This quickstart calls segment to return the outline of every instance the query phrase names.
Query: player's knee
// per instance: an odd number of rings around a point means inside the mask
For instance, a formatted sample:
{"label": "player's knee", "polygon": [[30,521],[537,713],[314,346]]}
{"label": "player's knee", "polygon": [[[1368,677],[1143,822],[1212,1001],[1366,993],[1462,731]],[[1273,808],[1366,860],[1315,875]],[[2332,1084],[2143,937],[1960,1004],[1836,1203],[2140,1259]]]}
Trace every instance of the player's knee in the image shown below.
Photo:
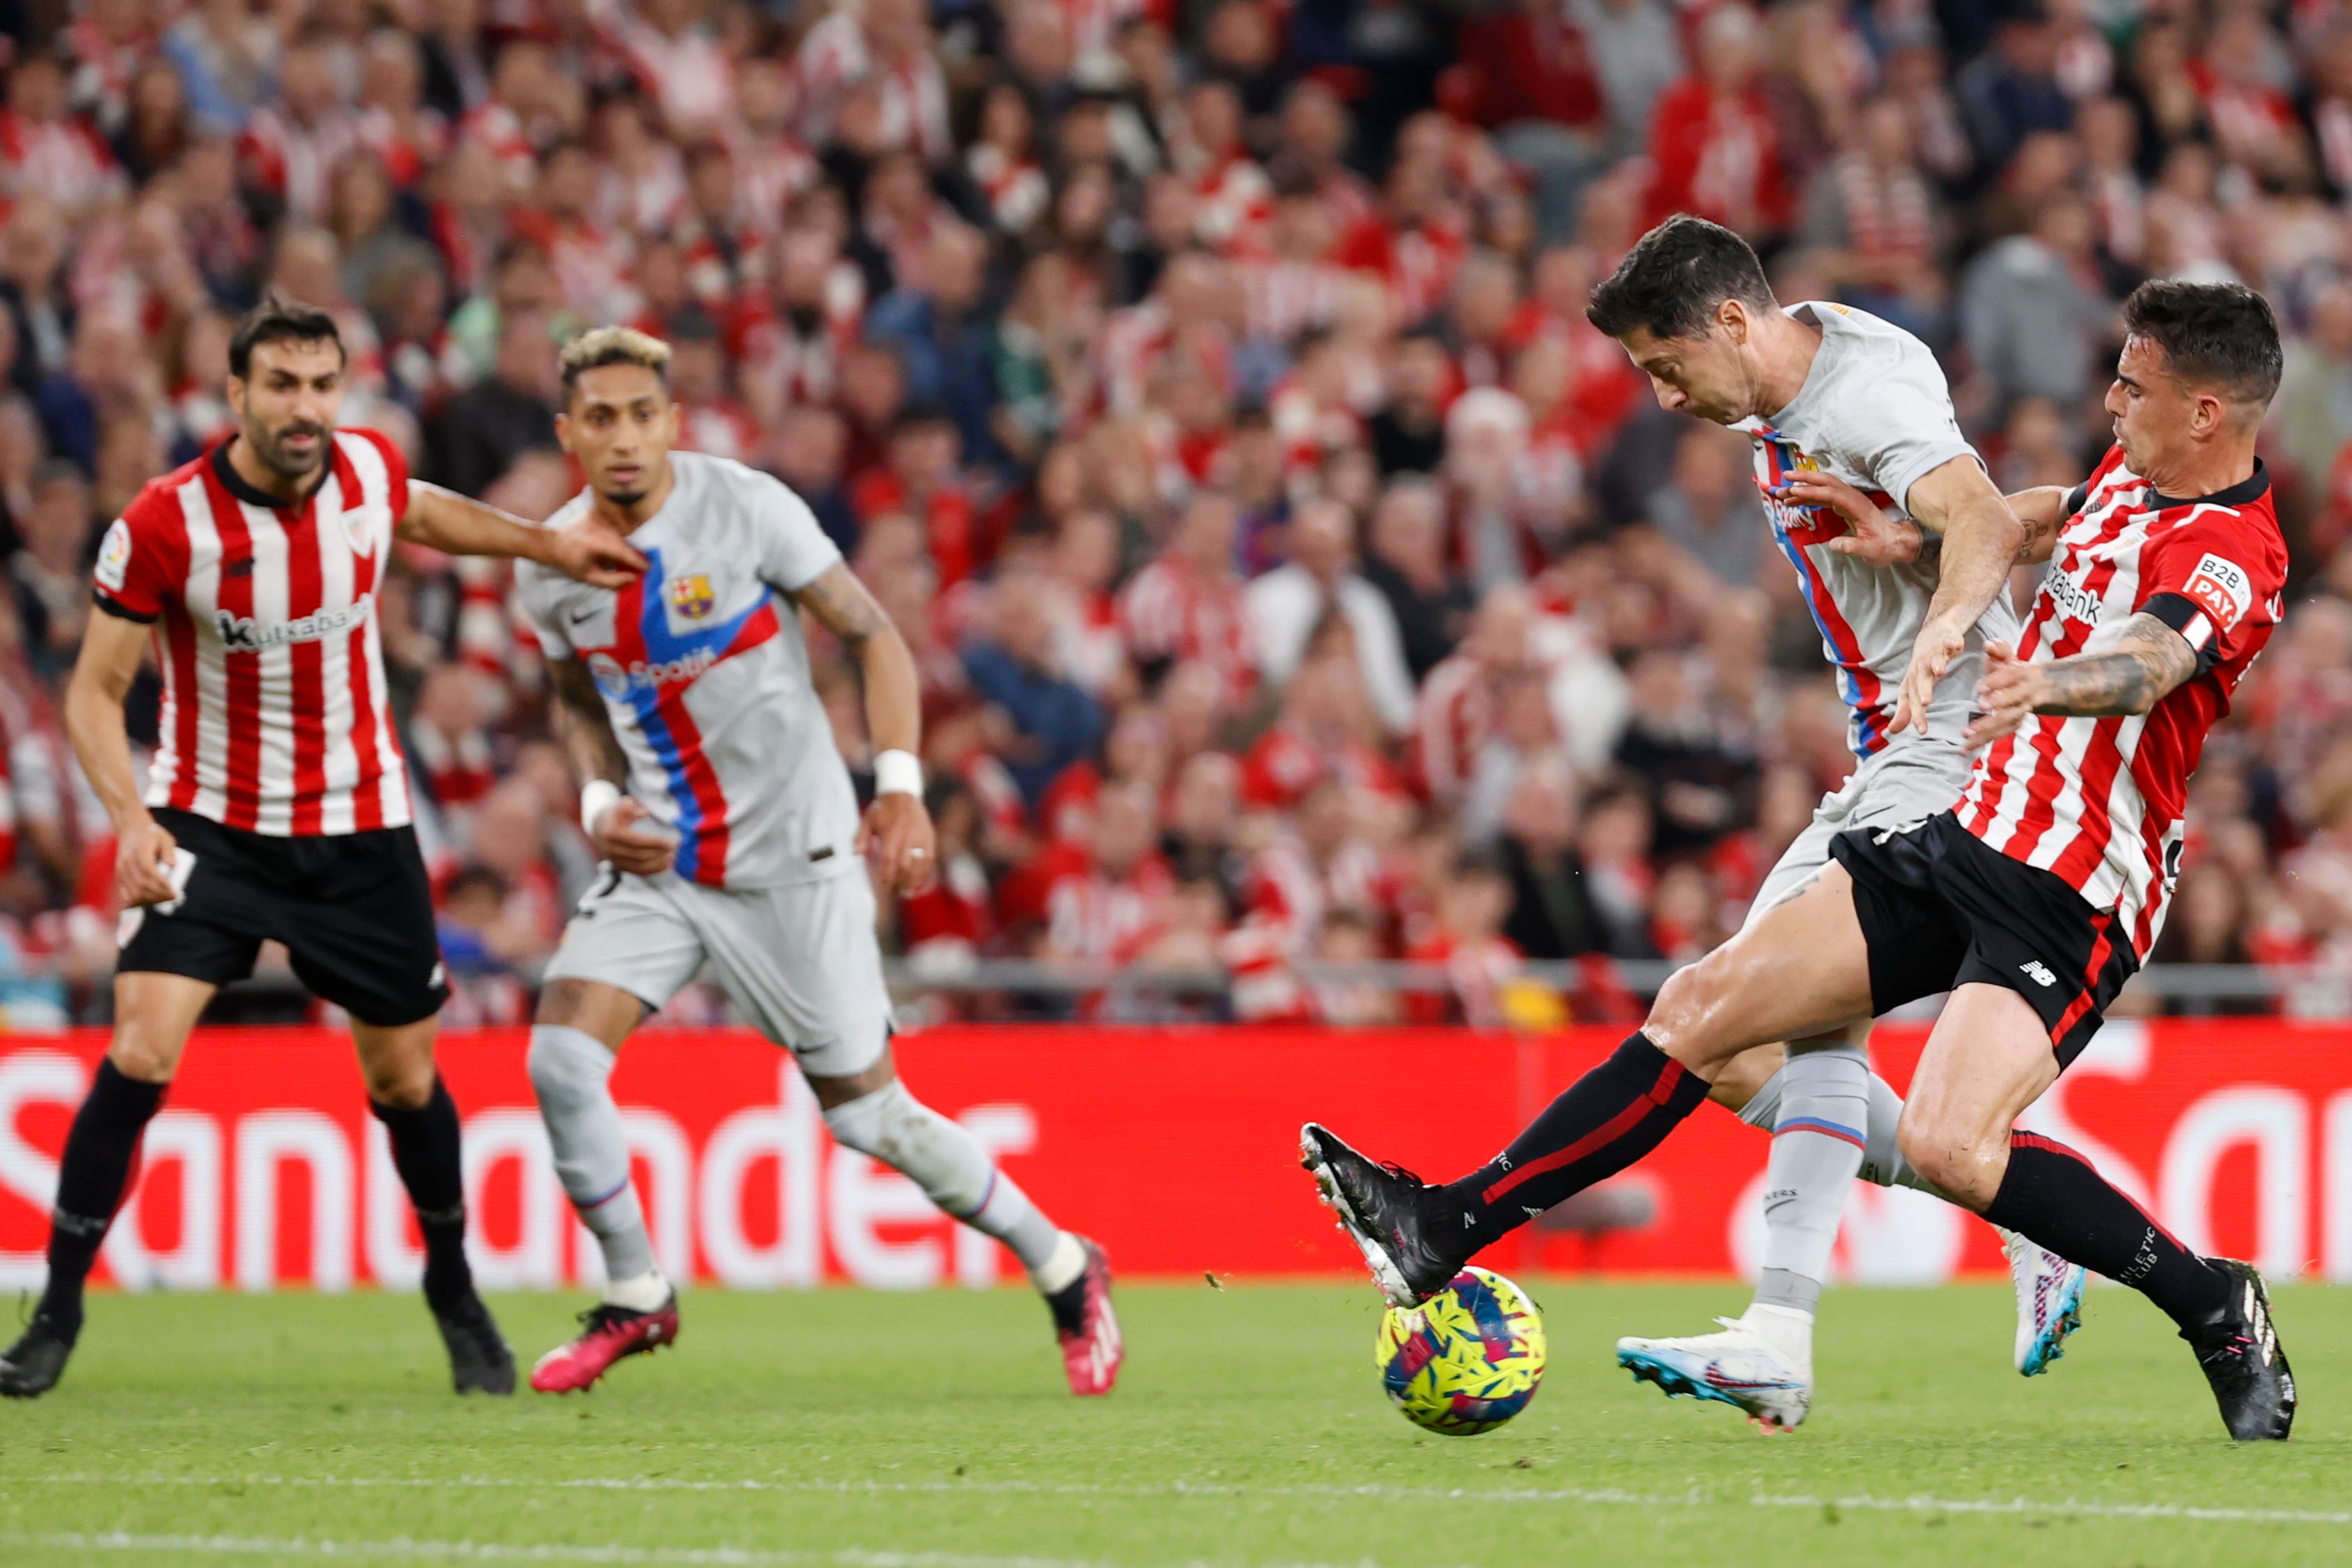
{"label": "player's knee", "polygon": [[1907,1109],[1898,1128],[1896,1143],[1903,1158],[1912,1170],[1941,1191],[1960,1201],[1979,1207],[1990,1202],[1998,1185],[1996,1150],[1966,1120],[1932,1113],[1914,1113],[1916,1106]]}
{"label": "player's knee", "polygon": [[1728,1042],[1718,1024],[1727,977],[1712,955],[1709,959],[1675,970],[1660,988],[1644,1025],[1644,1032],[1659,1049],[1688,1068],[1716,1070],[1745,1042]]}
{"label": "player's knee", "polygon": [[405,1111],[419,1109],[430,1101],[436,1071],[429,1053],[422,1061],[404,1060],[363,1061],[362,1072],[370,1100],[392,1109]]}
{"label": "player's knee", "polygon": [[572,977],[558,977],[544,985],[534,1016],[535,1025],[571,1028],[598,1038],[616,1038],[633,1029],[646,1012],[645,1004],[637,998],[614,987]]}
{"label": "player's knee", "polygon": [[939,1206],[955,1215],[969,1215],[984,1202],[992,1166],[968,1132],[917,1100],[895,1080],[877,1091],[824,1109],[822,1114],[835,1140],[908,1176]]}
{"label": "player's knee", "polygon": [[148,1083],[169,1083],[174,1075],[184,1041],[165,1037],[157,1032],[126,1026],[119,1028],[109,1048],[108,1057],[119,1072],[134,1081]]}
{"label": "player's knee", "polygon": [[908,1093],[901,1083],[893,1081],[877,1089],[823,1109],[822,1114],[835,1142],[894,1166],[900,1166],[922,1138],[924,1118],[932,1114]]}
{"label": "player's knee", "polygon": [[601,1041],[575,1028],[542,1023],[532,1028],[526,1065],[538,1100],[545,1108],[568,1107],[605,1093],[615,1057]]}

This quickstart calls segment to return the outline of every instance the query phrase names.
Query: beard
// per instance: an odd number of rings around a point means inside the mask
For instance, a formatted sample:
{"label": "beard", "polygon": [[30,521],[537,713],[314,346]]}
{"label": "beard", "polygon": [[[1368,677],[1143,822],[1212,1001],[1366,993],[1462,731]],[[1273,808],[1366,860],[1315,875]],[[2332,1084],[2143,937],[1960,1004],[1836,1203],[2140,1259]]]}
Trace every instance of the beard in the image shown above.
{"label": "beard", "polygon": [[[256,455],[271,470],[288,478],[299,479],[315,473],[326,461],[332,427],[300,420],[271,431],[252,425],[244,433]],[[288,437],[308,434],[316,438],[309,454],[289,451],[284,444]]]}

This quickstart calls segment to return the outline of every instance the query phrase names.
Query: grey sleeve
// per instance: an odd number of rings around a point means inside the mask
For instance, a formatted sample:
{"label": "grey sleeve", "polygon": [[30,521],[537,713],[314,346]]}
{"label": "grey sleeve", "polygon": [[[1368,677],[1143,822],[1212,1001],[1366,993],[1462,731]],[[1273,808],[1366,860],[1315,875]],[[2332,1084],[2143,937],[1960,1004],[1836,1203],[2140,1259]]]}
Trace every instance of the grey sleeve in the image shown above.
{"label": "grey sleeve", "polygon": [[1921,478],[1956,457],[1979,457],[1961,432],[1937,371],[1937,385],[1932,392],[1914,375],[1896,373],[1876,381],[1843,434],[1849,459],[1908,515],[1908,490]]}
{"label": "grey sleeve", "polygon": [[804,501],[781,481],[760,475],[761,484],[751,509],[756,535],[755,548],[759,576],[772,586],[790,593],[803,589],[842,559],[839,549],[825,533]]}
{"label": "grey sleeve", "polygon": [[536,562],[517,562],[515,569],[515,598],[544,656],[552,661],[573,658],[575,651],[562,629],[560,613],[553,601],[552,586]]}

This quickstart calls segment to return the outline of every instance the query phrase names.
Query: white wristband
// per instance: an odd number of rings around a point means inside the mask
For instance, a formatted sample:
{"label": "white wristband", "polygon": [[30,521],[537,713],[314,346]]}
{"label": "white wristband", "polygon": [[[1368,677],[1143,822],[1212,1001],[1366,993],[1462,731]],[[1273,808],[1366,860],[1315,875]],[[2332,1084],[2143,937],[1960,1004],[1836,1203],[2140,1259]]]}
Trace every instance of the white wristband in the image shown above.
{"label": "white wristband", "polygon": [[596,779],[585,782],[580,791],[580,821],[583,831],[593,838],[599,819],[605,811],[625,797],[622,789],[609,779]]}
{"label": "white wristband", "polygon": [[914,755],[903,750],[890,749],[878,752],[874,758],[875,795],[898,794],[922,795],[924,784],[920,763]]}

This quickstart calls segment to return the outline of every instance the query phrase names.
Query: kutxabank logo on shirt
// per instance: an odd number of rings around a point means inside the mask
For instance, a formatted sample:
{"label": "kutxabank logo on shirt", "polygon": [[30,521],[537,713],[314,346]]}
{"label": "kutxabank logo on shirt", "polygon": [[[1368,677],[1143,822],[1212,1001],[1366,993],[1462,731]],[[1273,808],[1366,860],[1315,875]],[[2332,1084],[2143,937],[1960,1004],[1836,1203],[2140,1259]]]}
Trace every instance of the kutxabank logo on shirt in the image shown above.
{"label": "kutxabank logo on shirt", "polygon": [[364,599],[341,609],[322,611],[290,621],[270,623],[223,611],[215,612],[214,622],[221,642],[232,651],[257,652],[275,647],[322,640],[356,627],[367,619],[372,600]]}

